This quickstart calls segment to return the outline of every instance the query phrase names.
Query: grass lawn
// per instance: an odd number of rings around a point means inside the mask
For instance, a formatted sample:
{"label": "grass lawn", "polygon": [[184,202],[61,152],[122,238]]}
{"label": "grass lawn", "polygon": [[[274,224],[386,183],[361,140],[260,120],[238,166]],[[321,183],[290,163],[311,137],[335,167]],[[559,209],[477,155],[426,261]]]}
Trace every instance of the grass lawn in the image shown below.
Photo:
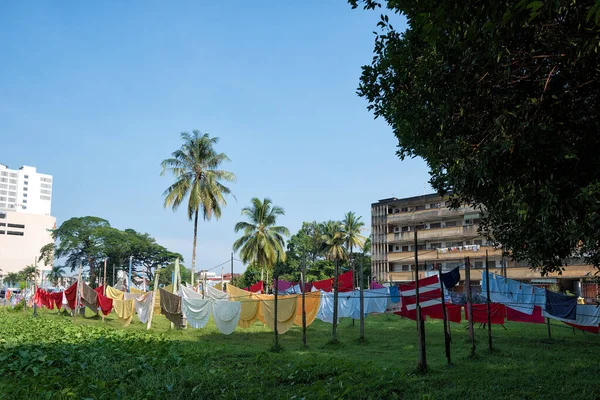
{"label": "grass lawn", "polygon": [[426,322],[429,374],[416,373],[416,323],[393,315],[367,316],[366,321],[367,344],[358,344],[358,321],[342,320],[339,331],[340,345],[329,345],[331,326],[318,320],[308,328],[308,348],[302,347],[301,328],[295,327],[280,337],[282,352],[272,353],[273,334],[259,323],[247,330],[237,329],[231,336],[222,335],[211,321],[206,329],[169,330],[169,322],[162,316],[157,316],[150,332],[136,319],[125,329],[112,313],[104,322],[92,317],[78,318],[74,327],[72,318],[53,311],[42,310],[35,319],[30,312],[10,312],[0,309],[0,399],[76,398],[93,399],[216,399],[396,399],[600,399],[600,337],[557,325],[552,327],[552,340],[547,339],[546,325],[506,323],[507,330],[495,325],[493,333],[495,352],[487,351],[487,330],[476,328],[477,354],[473,360],[468,357],[470,347],[465,323],[452,325],[452,347],[453,367],[446,366],[441,321]]}

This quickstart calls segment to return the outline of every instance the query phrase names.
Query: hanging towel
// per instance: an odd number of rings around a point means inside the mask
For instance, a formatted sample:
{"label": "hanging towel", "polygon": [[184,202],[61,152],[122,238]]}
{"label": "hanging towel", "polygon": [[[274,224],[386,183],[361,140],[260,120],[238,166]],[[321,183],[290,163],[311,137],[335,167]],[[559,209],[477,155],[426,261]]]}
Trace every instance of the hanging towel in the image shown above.
{"label": "hanging towel", "polygon": [[[319,309],[321,296],[321,292],[310,292],[305,294],[305,304],[306,322],[306,326],[310,326],[316,318]],[[297,326],[302,326],[302,297],[301,295],[297,297],[296,316],[294,322]]]}
{"label": "hanging towel", "polygon": [[[360,315],[360,301],[358,295],[358,291],[353,292],[348,292],[338,293],[338,318],[355,318]],[[332,297],[333,299],[333,292]]]}
{"label": "hanging towel", "polygon": [[[504,324],[504,320],[506,313],[505,307],[503,304],[495,303],[491,303],[490,306],[491,324]],[[473,323],[488,323],[487,314],[487,304],[472,304],[473,316]],[[467,320],[469,319],[468,308],[466,304],[464,305],[465,311],[465,315]]]}
{"label": "hanging towel", "polygon": [[[321,295],[319,308],[316,319],[317,318],[324,322],[333,323],[333,293],[329,292],[320,292]],[[317,287],[316,285],[313,287]]]}
{"label": "hanging towel", "polygon": [[97,293],[88,285],[84,282],[82,283],[81,296],[81,302],[93,312],[97,314],[98,310]]}
{"label": "hanging towel", "polygon": [[[462,319],[462,306],[453,304],[445,304],[447,319],[451,322],[460,323]],[[425,309],[424,317],[427,316],[432,319],[438,319],[443,320],[443,307],[430,307]],[[416,316],[412,319],[416,320]]]}
{"label": "hanging towel", "polygon": [[55,304],[60,311],[62,307],[62,304],[63,292],[54,292],[50,294]]}
{"label": "hanging towel", "polygon": [[161,312],[170,322],[174,323],[176,327],[183,327],[183,317],[181,309],[181,297],[175,294],[168,292],[161,288],[160,291],[160,300]]}
{"label": "hanging towel", "polygon": [[384,288],[384,286],[380,284],[375,281],[372,281],[370,284],[370,289],[379,289]]}
{"label": "hanging towel", "polygon": [[188,323],[194,328],[204,328],[208,322],[210,314],[210,299],[203,299],[201,295],[190,289],[182,286],[180,289],[181,299],[181,310]]}
{"label": "hanging towel", "polygon": [[249,287],[249,291],[253,293],[263,293],[264,291],[264,283],[262,280]]}
{"label": "hanging towel", "polygon": [[277,288],[278,291],[284,292],[288,289],[295,285],[296,284],[283,280],[278,280],[278,283],[274,278],[273,283],[273,288]]}
{"label": "hanging towel", "polygon": [[348,271],[338,276],[338,291],[341,292],[352,292],[354,289],[354,278],[353,271]]}
{"label": "hanging towel", "polygon": [[577,296],[569,296],[559,293],[553,292],[546,290],[546,303],[544,315],[546,317],[563,320],[561,319],[571,320],[572,323],[576,320],[577,310]]}
{"label": "hanging towel", "polygon": [[146,292],[138,289],[132,286],[130,289],[130,293],[138,295],[142,295],[146,294]]}
{"label": "hanging towel", "polygon": [[150,311],[152,306],[153,292],[149,292],[134,299],[134,307],[140,321],[145,324],[147,323],[150,315]]}
{"label": "hanging towel", "polygon": [[255,298],[252,293],[228,284],[226,290],[231,296],[231,301],[239,301],[241,305],[241,310],[238,325],[242,328],[248,328],[257,320],[260,309],[260,301]]}
{"label": "hanging towel", "polygon": [[230,296],[228,293],[222,291],[207,285],[205,294],[207,298],[214,300],[228,300]]}
{"label": "hanging towel", "polygon": [[[544,316],[558,320],[567,323],[571,325],[575,325],[593,327],[597,327],[600,323],[600,306],[592,305],[585,305],[578,304],[576,307],[576,319],[574,320],[566,318],[557,317],[546,312],[544,312]],[[567,297],[576,297],[574,296],[564,296]]]}
{"label": "hanging towel", "polygon": [[134,311],[134,300],[117,300],[113,299],[113,306],[118,317],[120,319],[124,321],[124,325],[127,326],[129,325],[132,319]]}
{"label": "hanging towel", "polygon": [[69,288],[64,291],[64,293],[68,306],[72,311],[76,308],[77,296],[77,282],[74,282]]}
{"label": "hanging towel", "polygon": [[[386,311],[388,300],[390,296],[389,289],[384,287],[384,288],[375,289],[369,290],[364,291],[364,309],[366,314],[373,313],[383,313]],[[360,295],[360,291],[356,291],[357,294]]]}
{"label": "hanging towel", "polygon": [[520,312],[509,307],[506,307],[507,316],[507,320],[517,322],[534,323],[538,323],[540,324],[545,322],[544,317],[542,313],[542,307],[536,305],[531,315],[524,313]]}
{"label": "hanging towel", "polygon": [[[522,284],[516,280],[508,279],[495,274],[489,273],[490,299],[492,302],[502,304],[515,310],[525,314],[532,315],[535,303],[535,294],[533,286]],[[482,293],[483,298],[487,296],[487,282],[484,272],[482,282]],[[522,294],[525,289],[525,295]]]}
{"label": "hanging towel", "polygon": [[221,333],[228,335],[233,332],[238,324],[241,311],[241,303],[238,301],[216,300],[211,300],[211,303],[213,318],[217,327]]}
{"label": "hanging towel", "polygon": [[326,292],[332,292],[333,288],[333,278],[329,278],[331,279],[327,279],[313,282],[312,291],[316,291],[320,290]]}
{"label": "hanging towel", "polygon": [[110,298],[114,300],[123,300],[124,298],[124,292],[120,290],[114,288],[110,286],[106,286],[106,297]]}
{"label": "hanging towel", "polygon": [[442,273],[442,281],[446,289],[449,289],[455,286],[460,280],[460,271],[458,266],[450,271],[446,272],[447,273]]}
{"label": "hanging towel", "polygon": [[395,286],[390,286],[389,290],[390,292],[390,298],[392,303],[396,303],[400,302],[400,295],[398,286],[394,285]]}
{"label": "hanging towel", "polygon": [[[277,329],[280,334],[286,333],[294,324],[296,314],[297,296],[286,296],[278,297]],[[261,301],[261,306],[263,318],[265,323],[269,328],[274,329],[275,314],[274,313],[275,308],[274,295],[271,299],[263,298]]]}

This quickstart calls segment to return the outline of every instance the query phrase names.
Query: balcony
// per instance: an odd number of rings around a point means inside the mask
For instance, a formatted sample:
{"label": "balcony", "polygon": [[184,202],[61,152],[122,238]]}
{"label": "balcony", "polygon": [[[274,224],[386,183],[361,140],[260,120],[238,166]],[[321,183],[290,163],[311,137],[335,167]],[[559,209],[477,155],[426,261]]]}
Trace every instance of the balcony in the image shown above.
{"label": "balcony", "polygon": [[[449,251],[445,253],[438,252],[437,250],[419,250],[418,253],[419,264],[424,263],[447,261],[457,261],[462,260],[466,257],[470,257],[472,259],[481,259],[485,257],[485,251],[488,250],[488,256],[497,258],[502,256],[502,250],[487,246],[481,246],[478,251],[468,250],[461,250]],[[406,252],[388,252],[388,262],[404,262],[409,265],[414,259],[414,252],[410,251]]]}
{"label": "balcony", "polygon": [[[443,241],[446,239],[451,239],[455,238],[458,240],[466,236],[473,237],[478,236],[477,231],[477,226],[471,225],[466,226],[452,227],[431,229],[425,230],[419,230],[417,233],[417,238],[420,243],[424,241]],[[414,231],[408,231],[406,232],[396,232],[387,234],[387,243],[402,242],[414,242]]]}
{"label": "balcony", "polygon": [[454,210],[445,207],[434,209],[428,209],[416,211],[391,214],[387,214],[387,224],[404,224],[408,225],[413,224],[418,224],[423,222],[441,220],[439,219],[460,218],[466,213],[471,213],[475,212],[474,208],[465,206]]}

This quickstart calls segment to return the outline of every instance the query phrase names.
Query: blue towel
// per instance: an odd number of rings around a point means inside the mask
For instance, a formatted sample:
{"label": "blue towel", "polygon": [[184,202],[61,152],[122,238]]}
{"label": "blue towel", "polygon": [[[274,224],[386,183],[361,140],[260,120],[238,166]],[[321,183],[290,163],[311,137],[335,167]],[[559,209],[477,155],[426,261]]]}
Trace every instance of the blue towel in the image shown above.
{"label": "blue towel", "polygon": [[393,285],[389,287],[390,296],[392,304],[393,303],[398,303],[400,300],[399,291],[398,286]]}
{"label": "blue towel", "polygon": [[546,313],[556,317],[561,318],[572,320],[576,320],[577,300],[577,296],[567,296],[559,293],[553,292],[546,290],[546,304],[545,309]]}
{"label": "blue towel", "polygon": [[442,280],[446,289],[449,289],[455,286],[460,280],[460,276],[459,267],[456,267],[456,268],[446,273],[442,273]]}

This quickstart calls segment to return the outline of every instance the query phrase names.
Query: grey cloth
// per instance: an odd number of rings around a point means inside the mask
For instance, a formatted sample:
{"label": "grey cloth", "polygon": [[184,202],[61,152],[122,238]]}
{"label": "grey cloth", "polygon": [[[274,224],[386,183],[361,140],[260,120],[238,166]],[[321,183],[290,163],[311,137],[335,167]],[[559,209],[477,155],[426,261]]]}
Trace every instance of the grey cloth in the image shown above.
{"label": "grey cloth", "polygon": [[98,310],[97,293],[89,286],[83,282],[81,292],[81,302],[92,311],[97,314]]}
{"label": "grey cloth", "polygon": [[181,309],[181,297],[175,294],[168,292],[161,288],[160,291],[160,301],[161,313],[171,322],[175,324],[175,326],[180,327],[184,326],[183,315]]}

